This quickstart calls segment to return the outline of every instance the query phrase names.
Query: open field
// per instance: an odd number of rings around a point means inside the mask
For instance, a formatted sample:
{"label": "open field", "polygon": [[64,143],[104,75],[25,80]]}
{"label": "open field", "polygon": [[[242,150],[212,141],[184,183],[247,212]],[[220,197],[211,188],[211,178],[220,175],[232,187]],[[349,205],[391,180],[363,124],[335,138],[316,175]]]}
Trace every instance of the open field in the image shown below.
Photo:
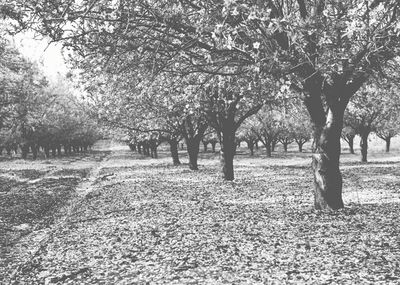
{"label": "open field", "polygon": [[398,284],[400,280],[400,157],[399,142],[394,142],[392,153],[382,153],[384,145],[379,141],[371,141],[370,163],[361,164],[359,155],[342,154],[345,209],[329,213],[313,210],[312,177],[310,166],[310,152],[296,153],[294,144],[286,155],[278,150],[270,159],[259,153],[254,157],[249,157],[245,148],[240,149],[235,160],[235,182],[225,182],[220,179],[218,160],[218,154],[202,153],[199,161],[200,171],[192,172],[187,168],[185,153],[181,152],[183,166],[173,167],[167,152],[161,151],[159,160],[147,158],[129,151],[126,146],[104,144],[89,155],[78,157],[35,161],[8,160],[0,163],[1,194],[0,215],[0,228],[6,234],[0,236],[2,248],[0,262],[4,284],[274,284]]}

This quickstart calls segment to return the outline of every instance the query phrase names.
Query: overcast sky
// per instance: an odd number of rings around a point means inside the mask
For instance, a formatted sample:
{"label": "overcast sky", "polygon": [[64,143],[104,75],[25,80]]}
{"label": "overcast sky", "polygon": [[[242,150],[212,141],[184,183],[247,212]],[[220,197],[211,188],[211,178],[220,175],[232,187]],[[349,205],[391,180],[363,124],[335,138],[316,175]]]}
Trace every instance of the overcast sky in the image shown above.
{"label": "overcast sky", "polygon": [[13,38],[14,44],[18,47],[22,54],[33,61],[38,62],[42,67],[44,72],[50,79],[54,79],[57,75],[57,73],[65,74],[68,69],[63,58],[61,50],[61,45],[54,43],[48,45],[49,41],[46,39],[38,40],[40,39],[34,39],[33,34],[19,34]]}

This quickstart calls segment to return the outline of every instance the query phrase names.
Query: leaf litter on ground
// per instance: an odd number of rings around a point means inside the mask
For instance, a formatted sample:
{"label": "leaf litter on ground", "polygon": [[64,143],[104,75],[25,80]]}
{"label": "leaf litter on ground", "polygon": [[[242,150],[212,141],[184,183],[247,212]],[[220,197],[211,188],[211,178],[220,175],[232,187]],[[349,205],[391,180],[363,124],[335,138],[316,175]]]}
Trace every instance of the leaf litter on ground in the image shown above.
{"label": "leaf litter on ground", "polygon": [[162,283],[177,284],[197,283],[208,284],[327,284],[331,283],[350,284],[395,284],[400,282],[399,193],[394,185],[399,185],[400,177],[388,169],[398,165],[389,164],[385,167],[366,167],[358,164],[343,162],[345,209],[334,212],[320,212],[312,209],[311,174],[308,158],[290,160],[241,157],[235,161],[236,177],[234,183],[220,180],[217,159],[200,160],[200,171],[187,171],[186,166],[168,167],[169,158],[153,160],[120,149],[112,154],[94,182],[96,195],[86,195],[70,212],[62,227],[57,228],[41,253],[35,257],[29,270],[19,272],[13,277],[20,282],[54,284],[98,284],[103,283],[130,284]]}

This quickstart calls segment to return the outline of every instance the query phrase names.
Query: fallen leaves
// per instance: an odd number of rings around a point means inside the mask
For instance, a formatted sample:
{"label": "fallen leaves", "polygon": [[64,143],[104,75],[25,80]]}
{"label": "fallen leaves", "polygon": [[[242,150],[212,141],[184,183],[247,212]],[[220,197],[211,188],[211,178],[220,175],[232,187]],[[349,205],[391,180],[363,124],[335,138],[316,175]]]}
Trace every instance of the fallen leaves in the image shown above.
{"label": "fallen leaves", "polygon": [[[216,162],[201,168],[198,172],[187,171],[185,167],[165,167],[167,158],[158,160],[136,159],[136,154],[120,153],[109,159],[110,167],[104,168],[96,181],[96,191],[74,208],[66,220],[65,225],[54,232],[53,238],[41,253],[37,268],[28,273],[21,272],[18,277],[32,283],[46,282],[50,284],[149,283],[165,283],[178,284],[195,283],[260,284],[305,283],[309,284],[338,283],[358,284],[395,283],[399,281],[400,272],[399,259],[400,254],[399,203],[388,203],[350,204],[348,208],[334,212],[323,212],[312,210],[311,173],[308,168],[309,162],[298,159],[288,168],[283,165],[286,161],[252,158],[250,163],[244,157],[237,161],[237,179],[233,182],[220,181]],[[385,168],[374,169],[368,176],[380,178],[364,181],[356,178],[367,174],[365,168],[352,165],[352,169],[345,169],[345,195],[353,195],[354,187],[358,187],[358,192],[374,193],[374,187],[379,183],[381,191],[385,184]],[[391,183],[400,183],[400,176],[397,182],[390,175]],[[389,195],[394,192],[383,192]]]}

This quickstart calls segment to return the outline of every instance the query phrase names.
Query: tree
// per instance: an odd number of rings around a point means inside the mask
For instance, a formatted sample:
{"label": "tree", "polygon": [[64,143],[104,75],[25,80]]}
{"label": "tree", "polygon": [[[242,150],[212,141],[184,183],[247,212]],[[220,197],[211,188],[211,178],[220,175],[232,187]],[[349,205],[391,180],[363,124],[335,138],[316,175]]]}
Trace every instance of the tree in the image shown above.
{"label": "tree", "polygon": [[273,109],[269,106],[265,106],[255,117],[252,124],[251,129],[261,143],[265,146],[266,150],[267,157],[272,157],[272,145],[273,141],[277,140],[282,131],[282,114],[278,111]]}
{"label": "tree", "polygon": [[223,76],[214,77],[208,89],[204,90],[206,95],[205,104],[205,111],[210,126],[216,130],[221,148],[220,151],[221,157],[222,175],[225,180],[234,180],[234,175],[233,160],[236,153],[236,132],[244,121],[258,112],[267,100],[267,91],[271,91],[268,82],[263,82],[259,77],[257,73],[253,76],[248,78],[241,76]]}
{"label": "tree", "polygon": [[251,128],[252,124],[252,120],[250,119],[242,125],[239,130],[239,134],[238,134],[242,141],[245,141],[249,150],[250,150],[250,155],[253,156],[254,154],[254,148],[258,139],[258,137],[255,133]]}
{"label": "tree", "polygon": [[278,135],[278,140],[283,146],[284,152],[287,152],[288,148],[288,145],[294,142],[295,141],[294,136],[293,127],[285,118],[282,122],[282,126],[281,127],[282,129],[279,136]]}
{"label": "tree", "polygon": [[361,138],[360,143],[361,148],[362,162],[367,162],[368,146],[368,138],[371,132],[376,131],[379,124],[388,120],[392,114],[396,112],[399,108],[398,99],[398,93],[396,88],[393,88],[391,84],[387,82],[383,82],[379,83],[371,81],[367,85],[360,90],[352,99],[349,104],[347,118],[347,124],[350,125]]}
{"label": "tree", "polygon": [[395,110],[388,114],[388,118],[387,119],[377,123],[377,124],[375,132],[378,137],[385,141],[386,145],[385,146],[385,151],[388,152],[390,151],[391,139],[399,134],[400,132],[399,110]]}
{"label": "tree", "polygon": [[[83,56],[104,55],[104,63],[109,57],[120,58],[118,69],[123,70],[131,61],[123,62],[128,52],[138,65],[153,63],[154,69],[176,71],[174,64],[178,59],[182,64],[179,69],[182,73],[199,72],[235,75],[244,66],[256,69],[266,78],[272,76],[286,78],[290,86],[304,95],[304,102],[310,114],[315,142],[313,161],[315,208],[320,209],[337,209],[343,207],[342,194],[342,178],[339,167],[340,143],[344,112],[350,99],[364,84],[373,73],[381,71],[383,66],[392,61],[400,52],[398,19],[400,3],[396,0],[302,1],[202,1],[198,0],[180,1],[158,1],[142,0],[119,5],[118,1],[100,1],[96,2],[76,1],[62,5],[48,5],[48,0],[40,0],[32,3],[21,0],[14,0],[13,4],[20,9],[15,13],[14,9],[6,14],[26,26],[26,21],[33,19],[37,21],[29,26],[58,40],[64,40],[66,46],[72,47]],[[30,17],[29,11],[35,13],[37,17]]]}
{"label": "tree", "polygon": [[298,104],[294,104],[294,105],[291,111],[290,110],[290,115],[292,123],[292,131],[294,139],[298,146],[299,152],[303,152],[303,146],[306,142],[310,141],[311,137],[312,128],[310,123],[309,116],[303,106],[302,106]]}
{"label": "tree", "polygon": [[344,125],[344,127],[342,131],[342,135],[341,135],[343,140],[346,141],[349,146],[349,150],[351,154],[354,154],[354,139],[356,135],[357,134],[355,129],[350,125],[347,123],[348,117],[347,119],[345,114]]}

